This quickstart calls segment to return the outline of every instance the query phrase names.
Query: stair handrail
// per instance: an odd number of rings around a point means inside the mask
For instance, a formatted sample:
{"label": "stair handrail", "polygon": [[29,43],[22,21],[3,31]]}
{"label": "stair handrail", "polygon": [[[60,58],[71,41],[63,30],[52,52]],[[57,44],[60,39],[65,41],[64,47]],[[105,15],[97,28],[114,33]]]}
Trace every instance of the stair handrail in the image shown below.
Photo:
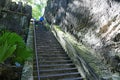
{"label": "stair handrail", "polygon": [[36,60],[37,66],[37,68],[38,80],[40,80],[40,76],[39,69],[40,71],[39,66],[38,57],[36,44],[36,36],[35,27],[36,27],[34,22],[33,26],[34,24],[34,47]]}

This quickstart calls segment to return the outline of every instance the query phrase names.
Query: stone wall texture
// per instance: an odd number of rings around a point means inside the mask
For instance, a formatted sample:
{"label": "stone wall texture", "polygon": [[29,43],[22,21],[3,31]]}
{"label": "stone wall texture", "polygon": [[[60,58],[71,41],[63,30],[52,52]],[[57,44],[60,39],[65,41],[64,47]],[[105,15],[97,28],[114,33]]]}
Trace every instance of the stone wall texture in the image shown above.
{"label": "stone wall texture", "polygon": [[28,33],[29,23],[32,16],[32,7],[30,5],[24,4],[21,2],[15,3],[17,2],[13,2],[10,0],[0,0],[0,30],[7,30],[18,33],[20,35],[26,40]]}
{"label": "stone wall texture", "polygon": [[50,24],[54,24],[52,23],[59,25],[64,32],[68,32],[72,35],[76,37],[76,39],[84,45],[91,48],[92,49],[96,52],[96,54],[100,56],[101,60],[103,60],[103,62],[109,65],[110,65],[112,71],[115,72],[120,72],[120,1],[118,0],[48,0],[46,9],[45,10],[45,17],[47,21]]}

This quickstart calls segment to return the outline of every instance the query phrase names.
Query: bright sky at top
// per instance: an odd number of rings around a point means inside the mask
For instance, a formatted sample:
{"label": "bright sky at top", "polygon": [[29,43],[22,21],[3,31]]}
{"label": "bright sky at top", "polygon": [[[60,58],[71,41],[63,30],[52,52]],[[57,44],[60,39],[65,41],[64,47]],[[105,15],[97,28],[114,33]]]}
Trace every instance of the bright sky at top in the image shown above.
{"label": "bright sky at top", "polygon": [[[28,2],[29,6],[30,5],[34,8],[36,8],[36,4],[39,5],[46,4],[47,0],[12,0],[14,2],[19,2],[20,1],[24,3]],[[45,11],[44,7],[41,12],[42,16],[44,13],[44,9]],[[33,4],[29,3],[29,1],[33,2],[31,3]]]}

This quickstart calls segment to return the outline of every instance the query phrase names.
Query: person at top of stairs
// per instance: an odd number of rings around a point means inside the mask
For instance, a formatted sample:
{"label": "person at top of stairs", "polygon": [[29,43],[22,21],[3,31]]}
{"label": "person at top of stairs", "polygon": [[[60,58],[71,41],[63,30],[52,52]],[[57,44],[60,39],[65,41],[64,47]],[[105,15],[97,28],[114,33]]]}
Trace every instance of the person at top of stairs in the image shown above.
{"label": "person at top of stairs", "polygon": [[43,24],[44,19],[43,15],[42,18],[41,16],[39,20],[41,24]]}

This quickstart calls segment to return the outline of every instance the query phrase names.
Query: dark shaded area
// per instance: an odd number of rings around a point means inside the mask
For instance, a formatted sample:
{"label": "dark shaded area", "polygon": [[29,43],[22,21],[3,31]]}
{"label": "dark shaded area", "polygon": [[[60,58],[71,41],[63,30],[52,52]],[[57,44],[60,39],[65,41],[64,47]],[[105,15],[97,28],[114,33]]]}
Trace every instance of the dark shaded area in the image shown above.
{"label": "dark shaded area", "polygon": [[0,80],[21,80],[22,68],[24,67],[18,67],[5,65],[0,64],[0,69],[2,69],[1,73],[3,74],[0,74]]}
{"label": "dark shaded area", "polygon": [[[7,31],[14,32],[18,34],[23,37],[26,42],[27,39],[29,26],[30,20],[32,16],[32,7],[28,5],[27,4],[23,6],[23,3],[22,2],[18,2],[18,4],[15,2],[10,2],[13,0],[0,0],[0,32],[3,31]],[[20,79],[21,77],[23,67],[22,66],[20,67],[16,67],[15,64],[11,63],[11,60],[8,59],[8,60],[3,63],[5,64],[1,64],[0,62],[0,80],[22,80]]]}
{"label": "dark shaded area", "polygon": [[113,1],[120,2],[120,0],[111,0]]}
{"label": "dark shaded area", "polygon": [[0,2],[0,6],[2,7],[6,6],[5,5],[6,0],[1,0]]}
{"label": "dark shaded area", "polygon": [[120,40],[120,33],[118,33],[113,40],[115,42],[119,42]]}
{"label": "dark shaded area", "polygon": [[[30,20],[32,16],[32,7],[26,4],[25,3],[24,7],[22,2],[18,2],[18,4],[15,2],[11,2],[8,0],[4,0],[6,1],[1,1],[1,5],[0,6],[2,6],[4,3],[4,6],[3,7],[0,7],[1,8],[0,13],[0,29],[8,30],[14,32],[15,32],[22,36],[24,39],[26,41],[28,33],[28,31]],[[7,4],[9,5],[6,5]]]}

